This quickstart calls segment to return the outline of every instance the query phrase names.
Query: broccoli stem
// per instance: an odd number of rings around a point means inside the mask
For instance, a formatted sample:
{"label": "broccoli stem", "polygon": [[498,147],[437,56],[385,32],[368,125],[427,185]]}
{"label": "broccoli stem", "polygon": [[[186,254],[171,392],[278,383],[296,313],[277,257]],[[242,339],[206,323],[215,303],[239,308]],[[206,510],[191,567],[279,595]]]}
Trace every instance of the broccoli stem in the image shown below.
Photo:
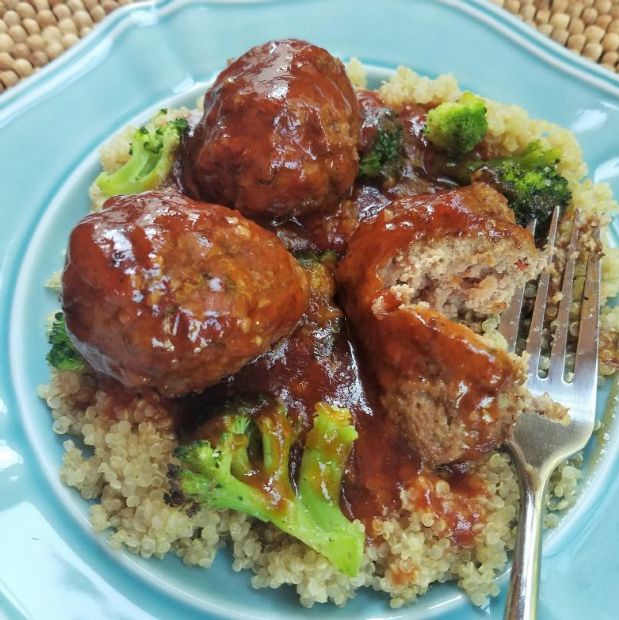
{"label": "broccoli stem", "polygon": [[300,470],[299,485],[299,496],[313,513],[320,524],[329,526],[332,517],[337,516],[336,522],[341,523],[340,517],[343,517],[338,505],[343,472],[354,441],[358,436],[357,432],[350,423],[350,413],[344,409],[318,402],[313,428],[308,432]]}
{"label": "broccoli stem", "polygon": [[[343,472],[354,441],[357,436],[348,410],[318,403],[313,428],[309,431],[302,459],[298,493],[294,492],[289,473],[289,455],[296,436],[287,417],[285,408],[280,403],[271,401],[250,419],[247,413],[228,417],[226,428],[215,444],[202,440],[178,449],[177,455],[184,467],[177,475],[182,491],[188,496],[215,509],[233,509],[274,525],[325,556],[334,566],[347,575],[356,575],[362,563],[365,536],[362,523],[349,521],[338,507]],[[262,460],[251,457],[248,441],[252,424],[256,424],[261,436]]]}
{"label": "broccoli stem", "polygon": [[187,121],[183,119],[176,119],[154,129],[143,127],[139,128],[133,135],[130,149],[130,159],[121,167],[113,173],[102,172],[96,179],[96,183],[103,193],[108,196],[139,193],[160,187],[169,175],[174,163],[177,149],[182,134],[188,127]]}
{"label": "broccoli stem", "polygon": [[362,557],[364,541],[364,527],[358,522],[350,522],[341,511],[339,504],[342,478],[354,441],[359,436],[351,422],[351,416],[348,410],[318,402],[313,427],[307,435],[300,471],[299,484],[299,499],[317,524],[322,528],[335,534],[334,538],[338,540],[338,547],[325,550],[316,549],[331,559],[334,564],[349,567],[355,566],[356,558]]}

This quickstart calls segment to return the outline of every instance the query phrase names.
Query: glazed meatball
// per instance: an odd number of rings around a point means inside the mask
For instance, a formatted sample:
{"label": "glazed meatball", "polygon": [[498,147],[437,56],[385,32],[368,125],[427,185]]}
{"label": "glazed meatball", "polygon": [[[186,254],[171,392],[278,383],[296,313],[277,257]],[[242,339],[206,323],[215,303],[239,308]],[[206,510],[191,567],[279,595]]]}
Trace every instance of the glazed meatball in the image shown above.
{"label": "glazed meatball", "polygon": [[299,40],[281,40],[254,47],[226,68],[205,95],[203,116],[193,132],[185,141],[181,157],[181,181],[186,192],[197,198],[221,203],[239,210],[244,214],[279,219],[321,211],[333,207],[350,188],[358,172],[357,144],[359,139],[360,115],[355,93],[342,64],[323,49]]}
{"label": "glazed meatball", "polygon": [[350,242],[346,256],[339,264],[337,274],[347,314],[351,318],[378,384],[382,404],[401,430],[413,449],[433,467],[459,460],[476,460],[508,438],[519,407],[519,391],[524,378],[521,362],[460,322],[460,317],[474,311],[485,315],[503,311],[516,289],[538,274],[546,259],[536,249],[531,234],[517,225],[503,195],[481,183],[431,195],[422,195],[394,200],[373,220],[360,224]]}
{"label": "glazed meatball", "polygon": [[470,311],[487,315],[499,313],[506,309],[516,290],[538,275],[545,263],[545,256],[537,250],[531,233],[516,224],[513,212],[508,206],[505,197],[484,183],[475,184],[435,194],[395,198],[373,219],[369,218],[358,227],[350,243],[347,256],[340,266],[340,272],[353,282],[356,298],[375,285],[373,277],[379,273],[381,287],[390,288],[402,303],[426,303],[452,320]]}
{"label": "glazed meatball", "polygon": [[62,303],[68,329],[78,349],[94,369],[113,377],[130,387],[151,386],[167,397],[198,391],[237,371],[249,361],[267,351],[274,342],[292,330],[304,311],[307,298],[307,286],[303,271],[275,236],[234,211],[218,205],[201,203],[171,191],[157,191],[139,195],[114,197],[107,201],[103,210],[84,217],[71,232],[62,283]]}

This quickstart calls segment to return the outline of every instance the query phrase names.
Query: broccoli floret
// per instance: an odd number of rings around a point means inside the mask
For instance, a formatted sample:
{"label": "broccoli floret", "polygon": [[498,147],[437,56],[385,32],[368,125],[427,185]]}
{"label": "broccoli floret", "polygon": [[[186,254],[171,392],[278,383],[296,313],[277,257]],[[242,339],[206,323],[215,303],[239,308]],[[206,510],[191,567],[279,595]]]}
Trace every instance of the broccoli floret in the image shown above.
{"label": "broccoli floret", "polygon": [[51,348],[46,357],[49,364],[60,370],[81,370],[85,365],[85,361],[76,349],[67,332],[64,316],[63,312],[57,312],[54,317],[48,339]]}
{"label": "broccoli floret", "polygon": [[98,186],[106,196],[113,196],[123,194],[135,194],[158,188],[165,180],[171,171],[175,158],[175,153],[180,143],[180,138],[189,125],[185,119],[180,118],[171,121],[162,126],[155,128],[140,127],[133,135],[130,150],[131,157],[122,167],[112,173],[102,172],[96,180]]}
{"label": "broccoli floret", "polygon": [[483,99],[469,92],[464,92],[457,102],[446,102],[439,105],[428,112],[424,133],[428,140],[436,147],[444,151],[451,157],[458,158],[470,152],[484,137],[488,130],[486,115],[487,110]]}
{"label": "broccoli floret", "polygon": [[384,116],[381,120],[371,147],[366,153],[361,156],[359,167],[360,176],[372,178],[394,179],[398,177],[402,167],[403,126],[392,114]]}
{"label": "broccoli floret", "polygon": [[294,489],[289,473],[289,458],[296,436],[283,405],[276,401],[267,401],[266,405],[250,416],[245,412],[225,415],[223,430],[217,441],[200,440],[178,449],[176,454],[181,462],[181,470],[175,473],[175,482],[186,496],[215,509],[232,509],[272,524],[303,542],[324,556],[346,575],[353,576],[360,570],[365,538],[363,525],[359,521],[350,522],[339,509],[340,488],[344,468],[357,434],[352,425],[350,411],[321,403],[317,405],[313,428],[309,431],[301,461],[297,493]]}
{"label": "broccoli floret", "polygon": [[517,222],[524,226],[535,217],[541,225],[550,217],[555,206],[565,208],[571,199],[571,193],[568,188],[568,181],[559,174],[557,167],[561,154],[558,149],[544,149],[538,140],[531,143],[520,154],[472,164],[472,168],[476,169],[473,179],[483,180],[491,184],[507,198],[510,207],[514,210]]}
{"label": "broccoli floret", "polygon": [[363,553],[364,541],[364,530],[359,522],[351,523],[340,510],[339,501],[342,477],[353,443],[359,435],[352,424],[349,410],[328,405],[324,403],[317,403],[313,427],[307,435],[300,471],[298,487],[299,498],[319,527],[330,533],[336,548],[329,550],[329,554],[323,550],[313,547],[326,556],[341,570],[347,574],[353,575],[357,573]]}

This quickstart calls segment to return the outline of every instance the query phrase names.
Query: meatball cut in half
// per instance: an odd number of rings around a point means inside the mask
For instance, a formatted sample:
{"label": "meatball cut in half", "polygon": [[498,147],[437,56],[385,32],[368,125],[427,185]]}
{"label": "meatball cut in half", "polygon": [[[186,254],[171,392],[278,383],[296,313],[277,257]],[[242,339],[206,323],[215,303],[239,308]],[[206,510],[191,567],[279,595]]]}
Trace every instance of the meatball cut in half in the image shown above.
{"label": "meatball cut in half", "polygon": [[350,189],[358,170],[357,146],[360,128],[360,114],[355,94],[342,63],[323,49],[300,40],[280,40],[254,47],[227,67],[219,76],[205,96],[203,117],[184,143],[181,158],[181,178],[185,190],[194,197],[221,203],[239,210],[245,214],[280,219],[312,213],[335,206],[342,195]]}
{"label": "meatball cut in half", "polygon": [[536,274],[543,262],[530,234],[516,223],[502,196],[484,184],[477,184],[429,196],[397,199],[372,222],[361,224],[351,240],[347,254],[338,267],[338,279],[343,288],[347,309],[379,383],[382,402],[399,423],[420,455],[434,466],[460,460],[472,460],[501,444],[509,433],[519,407],[519,394],[525,376],[520,359],[499,349],[465,325],[452,320],[467,309],[486,314],[503,310],[517,286]]}
{"label": "meatball cut in half", "polygon": [[198,202],[171,191],[156,191],[138,195],[114,197],[106,202],[102,211],[85,216],[71,232],[62,283],[62,303],[68,329],[78,349],[94,369],[117,379],[129,387],[152,386],[167,397],[198,391],[237,371],[249,361],[267,351],[274,342],[291,331],[304,311],[307,299],[307,285],[303,271],[277,238],[236,212],[221,206]]}
{"label": "meatball cut in half", "polygon": [[373,311],[353,318],[362,345],[373,368],[381,393],[381,403],[406,435],[413,449],[432,467],[457,461],[472,461],[500,445],[509,434],[519,409],[521,385],[524,379],[524,371],[518,359],[494,347],[467,327],[449,320],[444,315],[423,305],[401,305],[393,295],[386,293],[375,298]]}
{"label": "meatball cut in half", "polygon": [[[370,239],[375,232],[385,241],[384,260],[380,268],[380,278],[402,302],[413,303],[424,302],[451,319],[468,310],[484,314],[499,313],[506,308],[516,289],[537,275],[545,263],[545,256],[536,249],[533,237],[527,230],[516,224],[513,212],[508,206],[505,197],[484,183],[476,184],[441,193],[435,196],[416,196],[410,199],[402,199],[383,212],[365,233]],[[356,251],[364,251],[359,240]]]}

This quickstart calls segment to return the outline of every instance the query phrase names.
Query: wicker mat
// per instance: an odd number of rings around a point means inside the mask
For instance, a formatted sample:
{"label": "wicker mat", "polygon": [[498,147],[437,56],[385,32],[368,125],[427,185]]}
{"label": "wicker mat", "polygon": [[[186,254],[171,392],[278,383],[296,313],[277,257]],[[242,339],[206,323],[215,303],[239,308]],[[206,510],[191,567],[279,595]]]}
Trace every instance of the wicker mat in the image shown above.
{"label": "wicker mat", "polygon": [[[61,54],[87,33],[111,11],[134,0],[0,0],[0,92],[11,87]],[[491,0],[496,4],[517,15],[546,35],[575,52],[593,60],[613,71],[619,72],[619,0]]]}

